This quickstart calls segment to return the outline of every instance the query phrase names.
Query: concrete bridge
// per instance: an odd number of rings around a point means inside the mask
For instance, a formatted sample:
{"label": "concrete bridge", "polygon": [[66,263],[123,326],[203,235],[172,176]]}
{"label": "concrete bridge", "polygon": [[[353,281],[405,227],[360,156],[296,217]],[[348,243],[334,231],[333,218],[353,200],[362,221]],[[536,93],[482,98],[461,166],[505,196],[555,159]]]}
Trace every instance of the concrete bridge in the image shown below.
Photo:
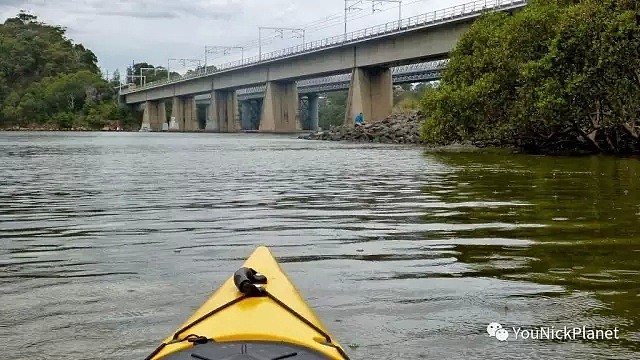
{"label": "concrete bridge", "polygon": [[209,94],[211,99],[206,121],[206,131],[237,131],[241,129],[241,117],[238,108],[237,90],[265,85],[263,105],[261,111],[259,130],[267,132],[292,132],[300,130],[298,81],[326,76],[351,73],[345,123],[352,123],[357,113],[363,113],[365,118],[370,121],[381,120],[390,114],[393,106],[392,77],[391,67],[444,59],[455,46],[459,38],[476,18],[486,11],[514,11],[526,6],[528,0],[480,0],[436,11],[389,23],[280,50],[259,56],[200,70],[176,79],[151,83],[141,87],[130,87],[120,93],[125,104],[144,104],[143,126],[149,126],[153,131],[161,130],[166,120],[164,102],[170,99],[173,103],[170,130],[189,131],[199,130],[196,112],[196,95]]}
{"label": "concrete bridge", "polygon": [[[351,82],[351,74],[343,74],[313,79],[302,80],[296,82],[299,98],[298,105],[301,130],[317,130],[319,118],[319,94],[337,91],[348,90]],[[238,112],[241,123],[241,130],[258,130],[260,122],[266,88],[264,85],[237,90]],[[439,80],[448,63],[447,59],[438,61],[405,65],[391,68],[392,81],[394,85],[407,83],[426,82]],[[211,95],[200,95],[196,97],[196,102],[200,109],[206,105],[206,118],[209,118]]]}

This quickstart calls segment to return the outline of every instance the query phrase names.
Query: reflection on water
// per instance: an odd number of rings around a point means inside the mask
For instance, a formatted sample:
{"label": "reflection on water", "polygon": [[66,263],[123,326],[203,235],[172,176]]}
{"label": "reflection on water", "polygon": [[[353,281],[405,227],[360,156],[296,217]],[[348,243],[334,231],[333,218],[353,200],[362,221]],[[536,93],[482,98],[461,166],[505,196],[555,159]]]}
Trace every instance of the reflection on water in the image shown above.
{"label": "reflection on water", "polygon": [[[0,133],[0,302],[0,331],[6,358],[87,359],[142,358],[173,330],[223,282],[258,244],[268,244],[309,302],[337,338],[346,344],[353,359],[498,358],[637,358],[640,348],[640,163],[637,159],[587,158],[555,158],[479,153],[422,153],[420,149],[300,141],[286,137],[241,135]],[[511,327],[562,326],[619,327],[623,338],[617,341],[584,342],[522,340],[500,343],[486,335],[485,326],[494,320]]]}

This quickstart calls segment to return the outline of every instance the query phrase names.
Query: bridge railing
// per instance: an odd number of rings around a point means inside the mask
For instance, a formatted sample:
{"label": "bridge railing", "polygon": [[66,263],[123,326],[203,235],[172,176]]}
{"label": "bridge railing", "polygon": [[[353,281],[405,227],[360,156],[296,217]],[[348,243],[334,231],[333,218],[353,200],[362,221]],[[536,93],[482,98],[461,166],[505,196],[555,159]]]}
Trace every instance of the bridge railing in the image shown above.
{"label": "bridge railing", "polygon": [[480,14],[486,11],[497,11],[526,5],[529,0],[478,0],[406,18],[347,33],[309,42],[302,44],[227,63],[214,67],[200,68],[195,71],[191,71],[184,75],[176,78],[151,82],[143,86],[131,86],[125,93],[134,92],[167,84],[210,75],[223,71],[257,64],[304,53],[364,40],[375,37],[401,32],[419,27],[424,27],[453,21]]}

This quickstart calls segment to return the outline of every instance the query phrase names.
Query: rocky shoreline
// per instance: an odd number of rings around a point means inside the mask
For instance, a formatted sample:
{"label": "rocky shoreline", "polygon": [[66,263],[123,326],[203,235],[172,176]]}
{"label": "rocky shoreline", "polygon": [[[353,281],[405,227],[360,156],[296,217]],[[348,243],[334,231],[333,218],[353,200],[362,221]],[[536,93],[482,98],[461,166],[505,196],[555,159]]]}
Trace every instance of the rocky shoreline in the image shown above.
{"label": "rocky shoreline", "polygon": [[413,111],[411,112],[398,112],[381,121],[369,122],[359,126],[349,125],[345,125],[333,127],[327,130],[318,131],[307,135],[301,136],[302,139],[313,140],[342,141],[399,144],[423,144],[420,134],[424,118],[424,114],[419,111]]}

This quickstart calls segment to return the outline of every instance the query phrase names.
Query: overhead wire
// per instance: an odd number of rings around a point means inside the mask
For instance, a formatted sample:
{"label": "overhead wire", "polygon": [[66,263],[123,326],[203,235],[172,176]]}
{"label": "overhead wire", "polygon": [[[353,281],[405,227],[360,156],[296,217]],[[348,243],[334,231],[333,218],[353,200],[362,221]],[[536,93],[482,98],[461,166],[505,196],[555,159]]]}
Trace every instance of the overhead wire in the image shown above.
{"label": "overhead wire", "polygon": [[[311,33],[344,24],[344,13],[337,13],[296,26],[305,30],[306,33]],[[347,21],[352,21],[375,15],[377,13],[390,11],[404,5],[405,7],[419,2],[428,1],[426,0],[411,0],[413,1],[402,2],[402,4],[393,4],[392,6],[381,9],[374,12],[369,12],[362,8],[360,8],[352,12],[347,15]],[[244,51],[256,49],[260,46],[260,39],[253,39],[246,42],[231,46],[232,47],[242,48]],[[273,44],[278,39],[285,38],[279,34],[262,38],[262,46]],[[230,55],[228,54],[221,57],[214,57],[210,59],[212,60],[223,58]],[[289,36],[288,39],[291,39],[295,37]]]}

